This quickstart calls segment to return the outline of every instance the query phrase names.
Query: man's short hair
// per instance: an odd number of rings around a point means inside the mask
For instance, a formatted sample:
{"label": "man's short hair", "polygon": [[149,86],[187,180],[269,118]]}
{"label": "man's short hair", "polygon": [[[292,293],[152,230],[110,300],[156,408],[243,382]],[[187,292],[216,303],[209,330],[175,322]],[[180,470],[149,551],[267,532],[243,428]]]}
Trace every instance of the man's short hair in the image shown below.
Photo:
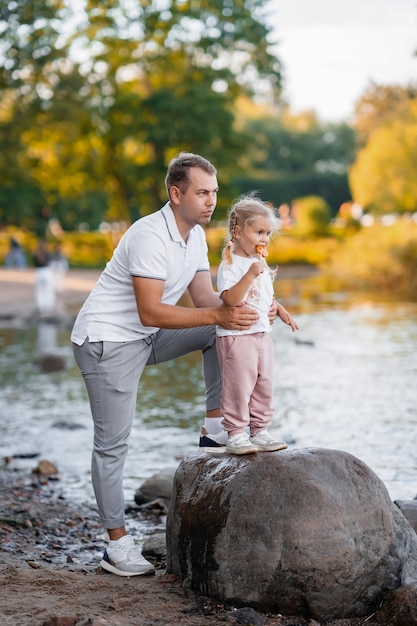
{"label": "man's short hair", "polygon": [[189,174],[190,168],[200,168],[210,175],[217,175],[217,170],[208,160],[201,156],[196,154],[185,152],[181,152],[179,155],[170,161],[165,179],[165,184],[168,195],[170,198],[170,188],[173,186],[177,186],[184,194],[186,191],[190,181]]}

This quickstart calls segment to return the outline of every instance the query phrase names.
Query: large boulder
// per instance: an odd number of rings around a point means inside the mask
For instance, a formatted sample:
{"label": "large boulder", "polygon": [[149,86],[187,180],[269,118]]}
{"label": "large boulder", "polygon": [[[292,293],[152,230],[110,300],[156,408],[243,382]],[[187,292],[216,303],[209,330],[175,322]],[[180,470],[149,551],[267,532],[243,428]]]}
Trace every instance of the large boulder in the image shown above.
{"label": "large boulder", "polygon": [[401,512],[391,501],[385,486],[370,468],[353,456],[342,451],[310,448],[291,451],[258,454],[239,457],[228,455],[221,458],[198,454],[185,458],[177,469],[167,522],[167,570],[183,578],[196,592],[236,604],[279,613],[325,619],[361,616],[373,612],[387,591],[417,581],[417,536]]}

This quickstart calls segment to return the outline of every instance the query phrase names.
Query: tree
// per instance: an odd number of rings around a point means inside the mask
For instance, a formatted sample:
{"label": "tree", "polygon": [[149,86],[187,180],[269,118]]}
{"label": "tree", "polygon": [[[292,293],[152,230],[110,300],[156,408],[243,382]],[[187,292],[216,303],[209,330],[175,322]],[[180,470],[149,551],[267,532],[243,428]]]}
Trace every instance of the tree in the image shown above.
{"label": "tree", "polygon": [[398,107],[408,100],[414,100],[417,96],[417,85],[410,84],[406,86],[396,85],[386,85],[370,82],[368,87],[355,105],[354,120],[354,126],[358,135],[358,142],[361,147],[365,146],[374,130],[395,120]]}
{"label": "tree", "polygon": [[321,124],[312,112],[293,116],[287,109],[281,110],[259,108],[259,112],[243,103],[239,121],[250,142],[251,150],[244,152],[239,163],[241,170],[245,172],[245,177],[239,177],[237,181],[243,192],[250,188],[260,189],[273,204],[290,203],[297,197],[311,194],[322,196],[332,206],[332,213],[336,214],[340,204],[350,198],[347,180],[347,171],[355,156],[355,131],[345,124]]}
{"label": "tree", "polygon": [[354,201],[360,204],[366,209],[375,213],[412,212],[417,211],[417,97],[413,100],[407,100],[397,107],[395,118],[387,120],[372,133],[367,144],[359,153],[357,158],[350,171],[349,178]]}
{"label": "tree", "polygon": [[[102,205],[101,217],[132,220],[159,207],[166,197],[163,180],[167,163],[180,149],[202,152],[218,166],[222,189],[230,188],[231,173],[243,146],[240,135],[234,128],[234,103],[237,96],[266,85],[272,98],[280,91],[280,62],[269,50],[270,28],[265,25],[264,0],[206,0],[197,3],[193,0],[140,0],[137,4],[126,0],[87,0],[73,21],[69,20],[70,5],[58,0],[20,0],[9,4],[0,15],[0,25],[5,41],[0,59],[0,82],[6,86],[6,96],[15,103],[9,122],[10,127],[19,119],[24,119],[15,140],[20,156],[16,169],[26,171],[30,183],[39,190],[44,200],[62,220],[93,221],[97,205]],[[28,45],[20,43],[27,31],[30,35]],[[5,54],[13,51],[13,62],[9,65]]]}

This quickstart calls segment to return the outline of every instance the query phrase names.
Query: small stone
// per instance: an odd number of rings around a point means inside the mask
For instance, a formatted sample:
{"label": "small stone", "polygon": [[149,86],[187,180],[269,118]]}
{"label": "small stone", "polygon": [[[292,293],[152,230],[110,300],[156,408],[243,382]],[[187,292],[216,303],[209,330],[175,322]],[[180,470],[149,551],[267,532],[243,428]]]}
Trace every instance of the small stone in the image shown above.
{"label": "small stone", "polygon": [[38,465],[34,472],[35,473],[39,474],[41,476],[48,476],[53,475],[58,473],[58,468],[52,463],[47,460],[41,460]]}
{"label": "small stone", "polygon": [[265,619],[256,611],[250,607],[245,607],[236,610],[232,613],[237,622],[238,623],[247,626],[261,626],[265,624]]}

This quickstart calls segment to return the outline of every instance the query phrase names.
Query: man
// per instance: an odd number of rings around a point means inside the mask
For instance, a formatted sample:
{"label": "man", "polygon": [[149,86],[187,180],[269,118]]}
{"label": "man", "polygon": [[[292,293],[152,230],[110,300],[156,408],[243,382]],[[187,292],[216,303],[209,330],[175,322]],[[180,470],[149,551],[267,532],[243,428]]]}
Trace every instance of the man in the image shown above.
{"label": "man", "polygon": [[[199,446],[207,450],[224,451],[227,437],[222,428],[220,407],[221,385],[216,350],[216,324],[231,329],[248,329],[257,319],[257,313],[250,308],[225,306],[213,290],[207,255],[207,245],[202,225],[209,223],[216,205],[218,186],[215,167],[200,155],[182,153],[169,164],[165,182],[169,200],[162,209],[135,222],[122,237],[113,255],[79,313],[72,332],[74,355],[87,387],[94,424],[94,441],[92,457],[92,480],[102,525],[107,529],[109,540],[101,565],[104,569],[121,576],[129,576],[154,573],[154,567],[142,557],[125,527],[123,487],[123,469],[128,449],[128,441],[135,413],[138,383],[145,366],[173,359],[192,351],[202,350],[206,395],[206,417]],[[176,303],[187,288],[195,308],[180,307]]]}

